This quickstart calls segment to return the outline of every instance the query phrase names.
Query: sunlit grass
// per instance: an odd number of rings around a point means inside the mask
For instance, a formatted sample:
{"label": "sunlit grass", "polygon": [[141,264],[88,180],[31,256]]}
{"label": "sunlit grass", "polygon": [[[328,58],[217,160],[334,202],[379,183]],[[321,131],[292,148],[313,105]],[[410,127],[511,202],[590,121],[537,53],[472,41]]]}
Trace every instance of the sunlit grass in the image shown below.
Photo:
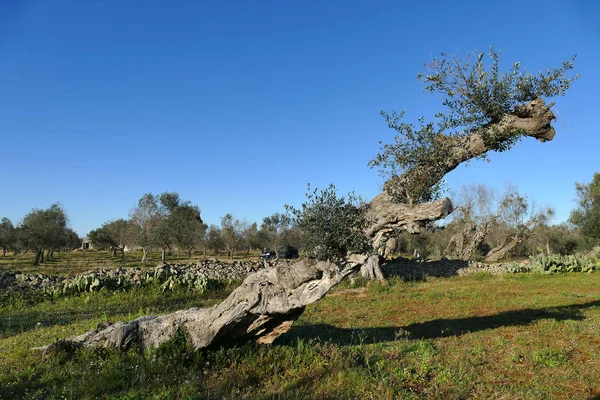
{"label": "sunlit grass", "polygon": [[[244,345],[196,352],[190,351],[184,335],[155,352],[81,351],[74,354],[43,359],[29,349],[69,335],[79,334],[106,320],[128,320],[141,315],[165,313],[181,308],[212,305],[227,293],[198,296],[190,292],[159,293],[154,287],[123,293],[94,293],[28,305],[0,307],[0,398],[115,398],[126,399],[167,398],[228,398],[233,399],[304,398],[429,398],[448,399],[473,398],[588,399],[600,393],[600,273],[545,276],[536,275],[460,277],[408,283],[395,279],[385,286],[375,284],[355,286],[345,284],[321,301],[309,306],[292,330],[271,346]],[[17,328],[6,323],[20,318],[25,321]]]}

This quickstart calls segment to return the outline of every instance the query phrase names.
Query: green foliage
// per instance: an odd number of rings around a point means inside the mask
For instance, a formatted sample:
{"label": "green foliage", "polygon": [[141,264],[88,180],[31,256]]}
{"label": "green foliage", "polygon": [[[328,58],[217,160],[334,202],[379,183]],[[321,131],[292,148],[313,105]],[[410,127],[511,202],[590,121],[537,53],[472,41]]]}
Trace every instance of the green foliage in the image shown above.
{"label": "green foliage", "polygon": [[247,230],[248,226],[247,222],[233,216],[233,215],[229,213],[221,218],[221,226],[220,233],[223,243],[229,254],[230,258],[233,258],[233,253],[241,244],[244,238],[244,232]]}
{"label": "green foliage", "polygon": [[600,173],[595,173],[591,182],[587,184],[576,183],[576,187],[578,199],[578,208],[572,211],[569,220],[569,222],[578,227],[583,235],[590,237],[600,242]]}
{"label": "green foliage", "polygon": [[59,249],[64,247],[73,248],[79,247],[81,243],[75,232],[68,227],[68,219],[62,207],[58,202],[45,209],[34,209],[26,215],[17,230],[17,238],[24,249],[35,251],[38,255],[33,265],[37,265],[40,257],[43,256],[44,249],[53,250]]}
{"label": "green foliage", "polygon": [[[447,110],[445,114],[437,114],[440,131],[457,130],[461,134],[500,121],[504,115],[511,113],[519,103],[531,101],[537,98],[549,98],[565,95],[571,84],[580,76],[569,77],[565,75],[573,68],[575,56],[565,62],[558,68],[548,69],[535,75],[521,68],[520,62],[515,62],[509,72],[500,72],[499,54],[491,46],[488,54],[492,64],[485,66],[484,53],[470,54],[460,59],[455,56],[442,53],[440,58],[434,58],[426,68],[426,73],[418,75],[418,79],[425,85],[425,91],[439,94]],[[502,151],[510,148],[511,143],[506,143],[501,140],[494,145],[494,150]],[[489,137],[492,140],[500,138]]]}
{"label": "green foliage", "polygon": [[[539,98],[549,98],[565,94],[578,75],[569,78],[567,74],[573,67],[575,56],[558,67],[534,74],[526,72],[517,61],[509,72],[500,72],[499,54],[490,47],[489,56],[491,64],[486,66],[483,53],[459,58],[443,53],[426,66],[426,72],[418,75],[426,92],[440,95],[445,110],[436,114],[436,121],[427,122],[424,117],[419,118],[418,125],[401,121],[405,112],[381,113],[389,127],[397,132],[393,143],[382,145],[381,150],[369,164],[372,168],[377,167],[386,179],[391,178],[386,184],[385,190],[398,201],[411,203],[429,201],[439,196],[444,185],[442,179],[448,171],[448,159],[454,158],[461,139],[476,131],[481,135],[488,149],[494,151],[504,151],[513,147],[524,132],[501,131],[497,125],[506,114],[519,114],[519,104]],[[485,153],[479,157],[485,158]]]}
{"label": "green foliage", "polygon": [[288,243],[291,236],[293,225],[293,221],[290,215],[282,213],[275,213],[270,216],[263,218],[263,221],[261,225],[261,231],[266,239],[269,247],[278,253],[280,246]]}
{"label": "green foliage", "polygon": [[130,217],[132,233],[129,237],[130,244],[138,245],[148,252],[151,247],[157,247],[163,249],[163,262],[166,250],[176,245],[182,248],[190,249],[196,246],[204,235],[206,227],[201,218],[199,208],[188,201],[182,201],[176,192],[165,192],[160,195],[146,194],[138,201],[138,206],[130,211]]}
{"label": "green foliage", "polygon": [[[532,272],[549,274],[552,273],[577,272],[586,272],[590,273],[598,268],[598,260],[581,254],[567,255],[561,255],[557,254],[547,255],[541,253],[534,256],[530,256],[532,263],[530,269]],[[528,271],[510,271],[513,272],[530,272]]]}
{"label": "green foliage", "polygon": [[3,217],[0,223],[0,249],[4,252],[15,247],[17,239],[17,232],[14,226],[11,221],[7,217]]}
{"label": "green foliage", "polygon": [[507,267],[507,271],[510,273],[526,273],[531,272],[531,266],[529,265],[519,263],[515,262],[511,262]]}
{"label": "green foliage", "polygon": [[345,257],[348,252],[368,252],[368,243],[362,231],[365,224],[365,213],[367,205],[361,204],[358,197],[353,193],[348,194],[348,198],[337,196],[335,186],[331,185],[326,189],[319,191],[315,189],[311,192],[310,185],[306,194],[307,200],[302,205],[300,210],[286,204],[286,209],[294,216],[295,222],[302,232],[302,242],[308,257],[323,260],[339,261]]}
{"label": "green foliage", "polygon": [[203,275],[192,272],[188,270],[180,270],[167,265],[163,265],[144,272],[138,277],[132,279],[126,276],[113,276],[101,273],[95,273],[84,275],[78,275],[72,278],[61,288],[53,289],[48,293],[54,297],[66,296],[77,294],[104,291],[125,291],[137,287],[155,286],[162,292],[167,292],[184,289],[200,294],[210,291],[220,289],[231,283],[229,280],[220,280],[208,279]]}

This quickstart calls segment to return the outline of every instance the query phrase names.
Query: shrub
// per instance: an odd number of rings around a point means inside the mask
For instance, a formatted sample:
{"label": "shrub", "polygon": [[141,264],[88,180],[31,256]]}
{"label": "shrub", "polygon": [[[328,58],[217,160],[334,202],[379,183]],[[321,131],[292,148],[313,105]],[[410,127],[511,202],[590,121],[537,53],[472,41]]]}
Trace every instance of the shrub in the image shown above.
{"label": "shrub", "polygon": [[335,186],[331,185],[326,189],[321,191],[311,190],[309,185],[307,193],[307,200],[298,210],[286,204],[286,209],[293,215],[296,223],[302,232],[302,239],[305,250],[308,257],[323,260],[338,261],[344,258],[348,252],[367,252],[369,243],[363,233],[363,228],[365,224],[365,218],[366,204],[360,204],[360,199],[353,193],[348,194],[347,198],[337,196]]}

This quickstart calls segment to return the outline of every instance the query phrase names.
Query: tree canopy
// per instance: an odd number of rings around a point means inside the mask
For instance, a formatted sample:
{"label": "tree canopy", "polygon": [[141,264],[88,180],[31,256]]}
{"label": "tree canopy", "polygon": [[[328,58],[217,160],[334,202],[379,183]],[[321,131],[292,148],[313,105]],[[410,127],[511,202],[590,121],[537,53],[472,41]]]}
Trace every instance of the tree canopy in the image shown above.
{"label": "tree canopy", "polygon": [[19,237],[25,248],[36,252],[35,266],[42,261],[43,253],[45,249],[52,250],[60,248],[72,243],[77,236],[68,226],[68,219],[61,205],[56,203],[45,209],[34,209],[24,217],[19,229]]}
{"label": "tree canopy", "polygon": [[431,201],[439,197],[442,192],[444,176],[461,163],[474,158],[485,158],[489,151],[504,151],[510,149],[524,136],[532,136],[542,141],[553,139],[554,131],[549,124],[555,117],[544,103],[546,99],[564,95],[578,75],[566,76],[573,67],[575,57],[563,63],[560,67],[533,74],[522,68],[519,62],[514,63],[508,72],[500,72],[499,54],[491,47],[488,55],[491,62],[487,66],[484,54],[471,54],[461,58],[443,53],[425,66],[425,73],[419,74],[418,78],[424,85],[425,92],[440,95],[443,111],[436,114],[434,121],[426,121],[425,117],[420,117],[418,125],[402,122],[405,112],[381,112],[389,127],[398,132],[392,144],[383,144],[379,153],[368,164],[378,169],[387,180],[384,188],[396,201],[411,204]]}
{"label": "tree canopy", "polygon": [[588,184],[576,183],[576,188],[578,200],[578,207],[571,212],[569,222],[578,227],[581,233],[600,242],[600,173],[594,173],[592,181]]}

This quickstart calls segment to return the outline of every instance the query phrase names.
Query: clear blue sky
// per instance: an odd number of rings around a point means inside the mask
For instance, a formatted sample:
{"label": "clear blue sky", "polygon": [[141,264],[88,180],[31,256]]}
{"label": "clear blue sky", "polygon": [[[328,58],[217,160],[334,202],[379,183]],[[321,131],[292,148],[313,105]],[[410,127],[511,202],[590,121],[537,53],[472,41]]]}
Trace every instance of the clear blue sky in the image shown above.
{"label": "clear blue sky", "polygon": [[600,171],[600,135],[597,127],[600,53],[600,1],[316,1],[123,1],[1,0],[0,5],[0,155],[2,175],[0,215],[17,222],[33,208],[44,208],[59,200],[64,205],[73,227],[81,236],[111,219],[125,217],[145,192],[175,191],[201,208],[204,221],[218,224],[221,216],[230,212],[251,222],[303,201],[307,183],[322,188],[333,182],[342,193],[353,190],[369,199],[380,191],[381,178],[366,165],[379,149],[378,140],[391,141],[394,135],[379,115],[380,110],[407,110],[408,122],[441,109],[435,96],[425,96],[416,78],[425,63],[441,52],[486,51],[490,45],[501,51],[505,67],[518,60],[530,71],[553,67],[577,53],[576,71],[582,75],[565,97],[556,99],[557,137],[548,144],[526,139],[509,153],[492,155],[491,163],[475,162],[447,175],[451,188],[479,181],[500,189],[509,181],[539,203],[553,205],[557,211],[556,223],[566,219],[575,202],[574,182],[589,182],[594,171]]}

